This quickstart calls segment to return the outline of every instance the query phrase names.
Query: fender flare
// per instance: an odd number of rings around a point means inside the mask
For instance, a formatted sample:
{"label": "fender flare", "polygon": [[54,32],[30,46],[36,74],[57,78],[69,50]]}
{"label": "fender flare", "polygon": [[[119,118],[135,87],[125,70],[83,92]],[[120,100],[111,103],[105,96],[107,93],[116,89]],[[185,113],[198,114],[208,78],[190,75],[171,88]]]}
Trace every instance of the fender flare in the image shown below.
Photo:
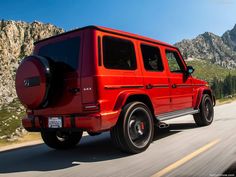
{"label": "fender flare", "polygon": [[[131,96],[139,95],[140,97],[140,95],[148,97],[150,100],[151,102],[151,100],[147,94],[146,92],[142,91],[123,91],[125,92],[121,92],[118,96],[116,100],[115,106],[114,106],[113,110],[116,111],[122,109],[122,108],[125,104],[128,98]],[[152,105],[152,102],[151,103]],[[153,108],[153,105],[152,106]]]}
{"label": "fender flare", "polygon": [[194,106],[195,109],[198,109],[200,105],[202,98],[203,94],[209,94],[212,100],[213,104],[214,107],[216,103],[216,102],[214,94],[213,94],[211,89],[207,87],[202,87],[198,89],[196,99]]}

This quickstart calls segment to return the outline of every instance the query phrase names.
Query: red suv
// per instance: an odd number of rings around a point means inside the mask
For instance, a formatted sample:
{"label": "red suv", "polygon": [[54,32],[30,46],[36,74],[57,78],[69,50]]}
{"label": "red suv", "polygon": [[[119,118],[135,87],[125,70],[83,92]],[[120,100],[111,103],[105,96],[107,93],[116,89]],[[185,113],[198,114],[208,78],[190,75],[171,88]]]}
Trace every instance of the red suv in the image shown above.
{"label": "red suv", "polygon": [[186,65],[178,49],[171,45],[159,41],[125,32],[97,26],[89,26],[61,34],[35,43],[33,55],[26,57],[19,66],[16,75],[16,91],[21,102],[27,109],[27,115],[23,118],[22,123],[26,130],[36,132],[41,132],[42,138],[47,145],[56,149],[63,149],[73,147],[80,141],[83,131],[87,131],[90,135],[95,135],[105,131],[110,131],[114,144],[124,151],[135,153],[143,152],[149,146],[153,139],[154,125],[158,125],[162,121],[185,115],[192,114],[197,125],[204,126],[211,124],[213,120],[215,100],[211,90],[206,82],[192,77],[193,67]]}

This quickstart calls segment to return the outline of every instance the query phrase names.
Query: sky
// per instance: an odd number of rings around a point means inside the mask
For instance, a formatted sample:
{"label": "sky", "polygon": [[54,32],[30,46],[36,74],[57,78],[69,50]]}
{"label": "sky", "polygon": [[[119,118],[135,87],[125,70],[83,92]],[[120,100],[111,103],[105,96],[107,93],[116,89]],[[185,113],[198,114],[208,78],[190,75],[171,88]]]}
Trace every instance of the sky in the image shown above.
{"label": "sky", "polygon": [[183,39],[191,39],[204,32],[208,31],[221,36],[225,31],[233,28],[236,23],[236,0],[0,0],[0,19],[9,20],[25,21],[28,22],[39,21],[45,23],[50,23],[62,28],[67,31],[73,29],[90,25],[98,25],[121,30],[149,37],[173,44],[182,40]]}

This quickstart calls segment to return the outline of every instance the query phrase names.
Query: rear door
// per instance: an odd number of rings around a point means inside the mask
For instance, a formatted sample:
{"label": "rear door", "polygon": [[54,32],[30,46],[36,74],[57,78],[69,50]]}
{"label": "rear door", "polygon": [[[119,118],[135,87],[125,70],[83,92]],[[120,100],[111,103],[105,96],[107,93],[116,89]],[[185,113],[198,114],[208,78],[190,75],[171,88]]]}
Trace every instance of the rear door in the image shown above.
{"label": "rear door", "polygon": [[165,70],[160,50],[160,46],[152,44],[146,43],[142,43],[138,46],[140,46],[141,56],[141,61],[143,62],[142,66],[144,83],[145,86],[150,98],[151,98],[154,108],[155,112],[155,116],[156,115],[171,111],[170,110],[170,95],[168,79],[166,70]]}
{"label": "rear door", "polygon": [[101,103],[101,110],[107,112],[113,110],[117,99],[117,96],[121,95],[127,91],[131,93],[131,92],[135,92],[139,89],[143,89],[143,81],[141,76],[141,72],[139,68],[139,64],[136,59],[136,46],[134,45],[135,41],[132,38],[124,37],[118,35],[107,33],[102,33],[102,58],[101,65],[98,70],[99,90],[99,98]]}
{"label": "rear door", "polygon": [[34,113],[41,115],[50,113],[59,114],[65,114],[78,113],[82,111],[81,107],[81,93],[79,92],[80,88],[80,70],[82,62],[83,40],[83,32],[81,31],[75,32],[51,38],[47,40],[43,41],[37,45],[35,49],[34,54],[45,57],[52,63],[54,82],[50,83],[53,88],[49,94],[51,102],[50,106],[44,109],[38,110]]}
{"label": "rear door", "polygon": [[171,100],[170,98],[171,104],[171,110],[174,111],[181,110],[189,108],[192,108],[193,94],[192,77],[185,74],[186,69],[186,65],[182,59],[181,56],[177,50],[170,48],[169,50],[168,47],[165,51],[166,60],[168,61],[168,67],[169,81]]}

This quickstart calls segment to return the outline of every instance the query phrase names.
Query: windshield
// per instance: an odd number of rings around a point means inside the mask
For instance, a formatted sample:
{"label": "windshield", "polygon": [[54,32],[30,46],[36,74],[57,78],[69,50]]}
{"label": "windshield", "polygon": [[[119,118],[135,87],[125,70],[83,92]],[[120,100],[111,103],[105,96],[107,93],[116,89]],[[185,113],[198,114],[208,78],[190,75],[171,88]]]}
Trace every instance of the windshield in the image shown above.
{"label": "windshield", "polygon": [[74,71],[76,70],[79,63],[79,57],[80,41],[80,37],[76,37],[74,38],[66,39],[66,40],[54,43],[49,44],[44,46],[39,49],[39,51],[38,55],[48,58],[52,60],[57,64],[55,65],[60,65],[60,67],[67,71]]}

